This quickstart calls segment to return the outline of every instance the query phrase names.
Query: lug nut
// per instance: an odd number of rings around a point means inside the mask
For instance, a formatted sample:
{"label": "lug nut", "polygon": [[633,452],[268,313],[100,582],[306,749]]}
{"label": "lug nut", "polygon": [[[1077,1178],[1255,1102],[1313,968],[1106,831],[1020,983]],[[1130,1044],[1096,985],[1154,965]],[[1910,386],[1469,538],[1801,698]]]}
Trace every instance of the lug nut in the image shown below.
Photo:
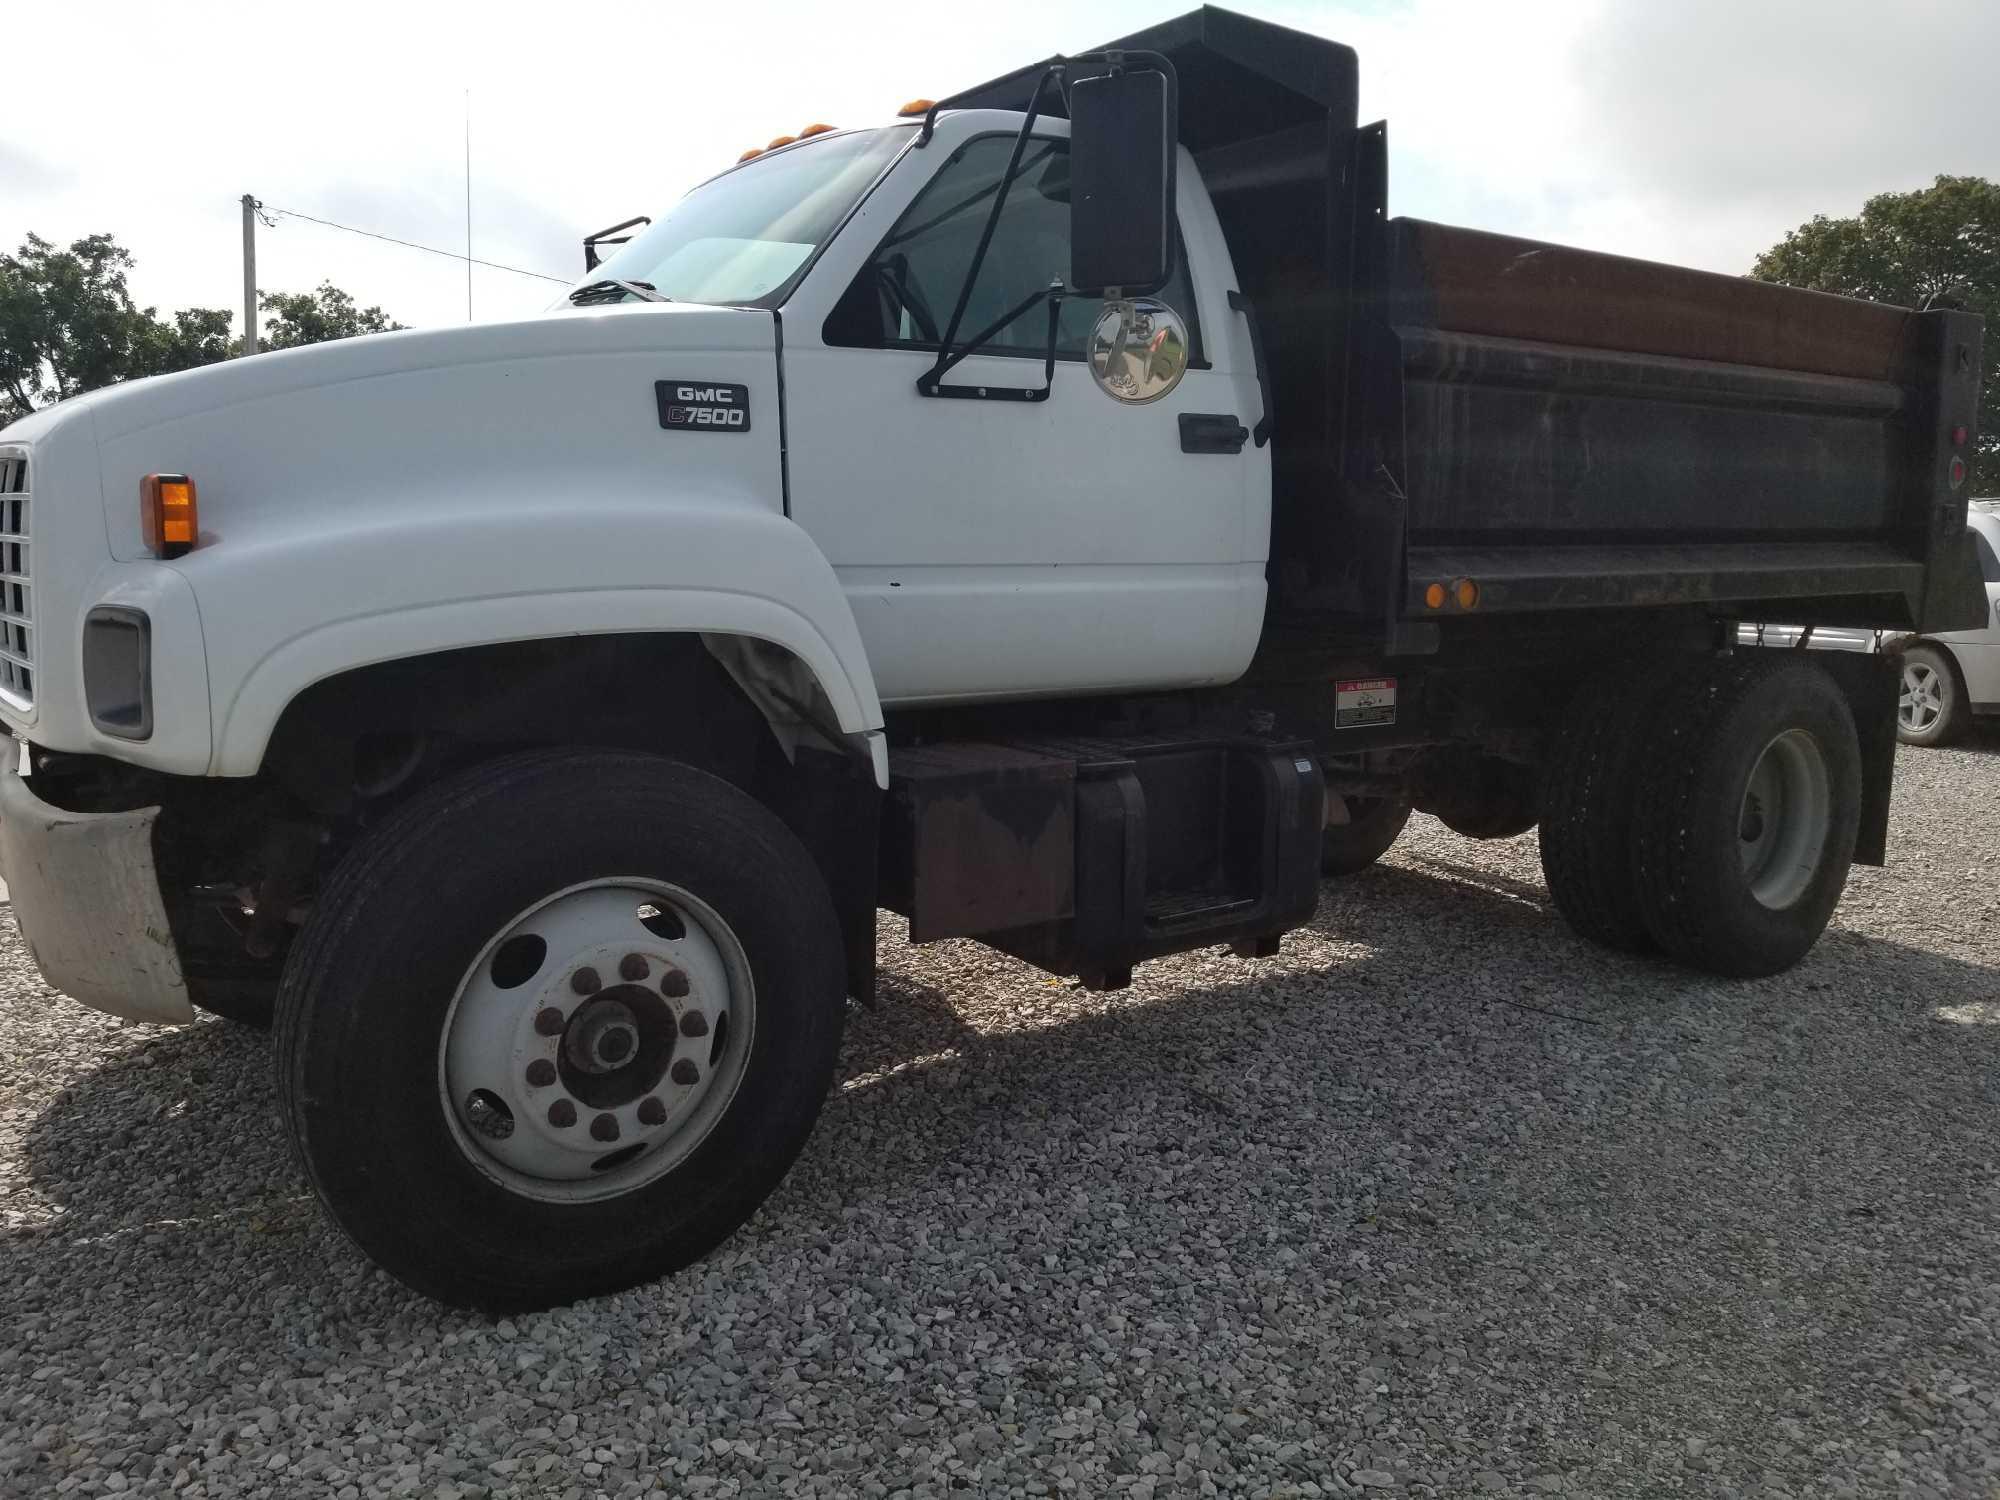
{"label": "lug nut", "polygon": [[679,1029],[682,1035],[689,1038],[698,1038],[708,1034],[709,1026],[704,1014],[698,1011],[691,1010],[681,1015],[679,1022]]}
{"label": "lug nut", "polygon": [[555,1064],[547,1059],[537,1059],[529,1063],[526,1072],[526,1080],[531,1087],[546,1087],[555,1083],[557,1078],[557,1070]]}
{"label": "lug nut", "polygon": [[669,967],[660,980],[660,987],[664,995],[670,998],[680,998],[686,996],[690,989],[689,981],[685,973],[679,969]]}
{"label": "lug nut", "polygon": [[593,1139],[603,1142],[615,1141],[620,1137],[620,1124],[615,1116],[609,1113],[601,1113],[591,1121],[590,1132]]}
{"label": "lug nut", "polygon": [[549,1106],[547,1117],[550,1125],[557,1128],[567,1128],[575,1124],[577,1116],[575,1105],[571,1100],[565,1098],[556,1100]]}
{"label": "lug nut", "polygon": [[684,1086],[698,1083],[701,1075],[698,1067],[692,1059],[682,1058],[673,1063],[671,1074],[673,1081]]}
{"label": "lug nut", "polygon": [[551,1037],[561,1034],[566,1024],[566,1018],[563,1011],[554,1007],[546,1007],[537,1012],[534,1023],[536,1031],[541,1035]]}
{"label": "lug nut", "polygon": [[648,1096],[640,1101],[637,1111],[638,1120],[646,1126],[656,1126],[664,1122],[666,1115],[666,1107],[658,1097]]}
{"label": "lug nut", "polygon": [[647,977],[649,966],[647,960],[641,955],[635,953],[626,955],[621,961],[619,971],[621,979],[630,982],[641,982]]}
{"label": "lug nut", "polygon": [[601,980],[597,972],[593,967],[585,966],[574,972],[570,979],[571,988],[577,995],[590,995],[601,989]]}

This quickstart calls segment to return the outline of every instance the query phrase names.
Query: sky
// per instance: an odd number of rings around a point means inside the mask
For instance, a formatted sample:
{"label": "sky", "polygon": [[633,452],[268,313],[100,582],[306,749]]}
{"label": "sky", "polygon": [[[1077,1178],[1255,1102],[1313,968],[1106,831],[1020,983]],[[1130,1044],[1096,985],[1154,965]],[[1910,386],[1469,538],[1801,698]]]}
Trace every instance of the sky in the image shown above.
{"label": "sky", "polygon": [[[8,5],[0,144],[0,247],[14,248],[30,230],[58,243],[106,230],[134,252],[133,295],[156,308],[241,307],[241,197],[462,254],[466,244],[466,126],[474,256],[566,280],[580,273],[582,234],[665,205],[751,147],[819,120],[842,126],[883,121],[907,98],[942,95],[1058,51],[1078,51],[1190,8],[1183,0],[769,3],[525,6],[353,1],[340,7],[100,0],[88,5]],[[1233,8],[1351,44],[1359,52],[1362,120],[1389,120],[1391,212],[1735,273],[1813,213],[1853,214],[1871,193],[1922,187],[1940,172],[2000,177],[2000,2],[1984,0],[1241,0]],[[258,282],[265,290],[304,291],[327,279],[415,327],[464,321],[468,294],[464,264],[282,217],[258,233]],[[481,320],[534,313],[562,292],[553,282],[475,267],[471,311]]]}

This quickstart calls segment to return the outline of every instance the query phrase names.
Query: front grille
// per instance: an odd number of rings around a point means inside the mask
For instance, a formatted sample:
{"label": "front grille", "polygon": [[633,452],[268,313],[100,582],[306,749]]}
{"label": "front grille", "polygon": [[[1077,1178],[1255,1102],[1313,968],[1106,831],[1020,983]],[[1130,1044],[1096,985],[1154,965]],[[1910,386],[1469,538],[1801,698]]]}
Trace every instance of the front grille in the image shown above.
{"label": "front grille", "polygon": [[33,604],[31,566],[29,462],[24,450],[0,450],[0,696],[17,708],[31,707],[34,701]]}

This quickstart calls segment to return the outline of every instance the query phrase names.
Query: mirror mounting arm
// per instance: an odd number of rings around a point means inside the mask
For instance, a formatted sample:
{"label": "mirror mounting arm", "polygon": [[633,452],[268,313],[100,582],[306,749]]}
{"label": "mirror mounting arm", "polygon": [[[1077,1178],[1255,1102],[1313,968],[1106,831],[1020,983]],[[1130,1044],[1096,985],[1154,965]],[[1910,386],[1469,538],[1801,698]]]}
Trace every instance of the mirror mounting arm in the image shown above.
{"label": "mirror mounting arm", "polygon": [[1049,293],[1045,288],[1013,310],[999,323],[955,351],[957,337],[978,276],[981,271],[1040,110],[1042,96],[1051,80],[1057,81],[1059,90],[1065,62],[1059,57],[1045,64],[1029,98],[1024,117],[945,329],[934,365],[916,382],[919,395],[938,395],[942,376],[1001,327],[1018,317]]}
{"label": "mirror mounting arm", "polygon": [[[1034,403],[1046,400],[1052,388],[1062,300],[1068,291],[1059,278],[1022,301],[974,337],[948,359],[941,356],[939,363],[917,380],[918,394],[938,398],[1010,400]],[[939,378],[1045,298],[1049,308],[1044,359],[1044,383],[1040,388],[1026,387],[943,385]]]}

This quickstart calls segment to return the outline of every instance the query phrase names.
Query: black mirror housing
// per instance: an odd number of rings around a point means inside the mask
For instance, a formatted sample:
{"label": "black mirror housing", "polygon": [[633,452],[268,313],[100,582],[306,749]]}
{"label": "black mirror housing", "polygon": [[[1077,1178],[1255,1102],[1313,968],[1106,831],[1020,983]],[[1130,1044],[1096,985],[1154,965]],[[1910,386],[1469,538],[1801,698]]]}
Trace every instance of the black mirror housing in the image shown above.
{"label": "black mirror housing", "polygon": [[1175,92],[1170,74],[1160,71],[1130,69],[1076,80],[1069,89],[1071,248],[1070,292],[1098,297],[1114,290],[1130,297],[1159,291],[1173,275],[1175,168],[1178,135]]}

